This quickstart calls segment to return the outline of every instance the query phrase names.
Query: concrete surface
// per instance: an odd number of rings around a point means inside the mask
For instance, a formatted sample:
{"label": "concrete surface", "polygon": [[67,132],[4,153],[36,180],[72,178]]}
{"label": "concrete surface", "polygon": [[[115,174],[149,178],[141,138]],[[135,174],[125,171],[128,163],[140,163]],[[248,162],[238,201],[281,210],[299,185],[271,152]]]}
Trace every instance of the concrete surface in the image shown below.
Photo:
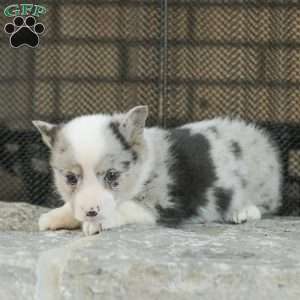
{"label": "concrete surface", "polygon": [[8,231],[12,230],[14,231],[18,230],[23,231],[38,231],[38,219],[41,214],[47,212],[49,209],[42,207],[31,205],[27,203],[19,202],[0,202],[0,231]]}
{"label": "concrete surface", "polygon": [[241,225],[224,225],[220,224],[198,225],[189,225],[180,229],[171,229],[152,226],[129,226],[105,232],[93,237],[84,237],[80,231],[35,232],[15,231],[0,231],[0,299],[29,299],[56,300],[69,299],[76,300],[141,299],[145,300],[196,299],[231,299],[255,300],[264,299],[300,299],[300,218],[274,218]]}

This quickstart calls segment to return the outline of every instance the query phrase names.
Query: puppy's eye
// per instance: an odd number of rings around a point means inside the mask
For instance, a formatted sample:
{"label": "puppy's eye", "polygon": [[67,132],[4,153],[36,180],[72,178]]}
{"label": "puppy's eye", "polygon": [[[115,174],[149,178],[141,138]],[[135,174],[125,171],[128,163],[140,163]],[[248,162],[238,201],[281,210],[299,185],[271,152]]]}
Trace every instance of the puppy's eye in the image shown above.
{"label": "puppy's eye", "polygon": [[78,176],[73,173],[68,173],[66,176],[66,178],[67,184],[72,185],[77,185],[78,181]]}
{"label": "puppy's eye", "polygon": [[119,177],[120,173],[114,169],[109,169],[106,173],[104,177],[105,182],[110,184],[116,181]]}

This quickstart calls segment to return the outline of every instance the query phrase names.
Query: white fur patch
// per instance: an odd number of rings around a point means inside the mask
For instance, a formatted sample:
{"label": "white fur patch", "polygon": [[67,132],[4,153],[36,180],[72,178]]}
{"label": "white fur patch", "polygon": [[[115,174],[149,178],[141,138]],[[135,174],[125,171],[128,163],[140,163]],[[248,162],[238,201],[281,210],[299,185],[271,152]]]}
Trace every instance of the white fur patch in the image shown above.
{"label": "white fur patch", "polygon": [[109,116],[103,115],[90,115],[88,116],[83,116],[75,119],[70,122],[63,128],[63,132],[68,141],[72,146],[73,153],[75,157],[75,159],[80,165],[88,167],[94,167],[98,162],[100,156],[101,158],[101,153],[106,153],[108,149],[106,141],[109,139],[108,133],[100,129],[107,127],[107,124],[109,124],[110,120]]}
{"label": "white fur patch", "polygon": [[93,235],[97,233],[100,233],[102,229],[100,223],[90,222],[83,222],[82,225],[82,229],[84,234],[87,236]]}

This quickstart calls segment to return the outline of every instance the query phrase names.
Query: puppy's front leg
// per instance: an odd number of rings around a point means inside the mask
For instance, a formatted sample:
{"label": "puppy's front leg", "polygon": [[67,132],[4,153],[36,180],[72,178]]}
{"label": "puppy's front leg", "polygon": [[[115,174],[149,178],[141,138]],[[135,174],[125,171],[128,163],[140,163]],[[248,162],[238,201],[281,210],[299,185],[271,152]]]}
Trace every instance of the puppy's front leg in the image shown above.
{"label": "puppy's front leg", "polygon": [[70,203],[65,203],[63,206],[52,210],[49,212],[41,215],[39,219],[39,229],[42,231],[47,230],[68,229],[73,229],[80,228],[80,222],[74,218],[71,207]]}
{"label": "puppy's front leg", "polygon": [[142,224],[155,224],[156,222],[155,216],[148,210],[142,206],[132,201],[127,201],[120,204],[118,208],[103,220],[98,223],[96,222],[83,222],[82,227],[83,233],[87,236],[99,233],[103,230],[105,230],[129,224],[139,223]]}
{"label": "puppy's front leg", "polygon": [[100,223],[92,222],[83,222],[82,225],[82,230],[84,234],[84,235],[88,236],[93,235],[99,233],[102,229],[102,227]]}
{"label": "puppy's front leg", "polygon": [[122,203],[121,203],[114,213],[108,218],[104,220],[101,224],[103,230],[121,226],[129,224],[155,224],[156,220],[155,216],[151,212],[151,211],[142,206],[135,202],[131,201],[127,201]]}

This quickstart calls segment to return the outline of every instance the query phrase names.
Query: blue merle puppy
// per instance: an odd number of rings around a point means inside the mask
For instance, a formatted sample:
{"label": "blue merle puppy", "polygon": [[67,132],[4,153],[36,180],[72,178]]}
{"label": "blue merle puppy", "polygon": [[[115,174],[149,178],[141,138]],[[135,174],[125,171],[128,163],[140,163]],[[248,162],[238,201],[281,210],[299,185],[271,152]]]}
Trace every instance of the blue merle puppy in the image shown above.
{"label": "blue merle puppy", "polygon": [[145,123],[148,113],[147,106],[138,106],[123,114],[107,115],[101,114],[78,117],[63,125],[55,125],[40,121],[33,122],[41,134],[44,141],[51,150],[51,165],[53,170],[56,188],[65,203],[62,207],[53,210],[41,216],[39,226],[41,230],[82,227],[85,234],[90,235],[106,229],[133,223],[156,223],[175,226],[184,222],[209,222],[213,221],[235,223],[242,223],[248,220],[260,219],[263,214],[276,212],[280,205],[282,176],[278,153],[268,135],[262,130],[241,121],[225,119],[216,119],[188,124],[175,129],[145,128]]}

